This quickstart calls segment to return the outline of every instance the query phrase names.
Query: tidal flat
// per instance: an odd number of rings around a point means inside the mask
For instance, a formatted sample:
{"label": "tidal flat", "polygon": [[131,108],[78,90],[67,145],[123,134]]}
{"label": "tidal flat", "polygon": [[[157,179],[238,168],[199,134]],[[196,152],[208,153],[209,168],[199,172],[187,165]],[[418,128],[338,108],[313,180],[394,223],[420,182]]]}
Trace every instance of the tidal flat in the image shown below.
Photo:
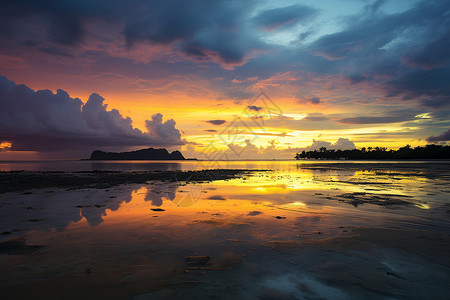
{"label": "tidal flat", "polygon": [[450,162],[289,162],[237,162],[221,165],[222,169],[209,170],[190,162],[178,170],[151,171],[85,170],[53,172],[29,171],[1,172],[0,217],[0,293],[6,299],[54,298],[71,299],[355,299],[448,299],[450,266]]}

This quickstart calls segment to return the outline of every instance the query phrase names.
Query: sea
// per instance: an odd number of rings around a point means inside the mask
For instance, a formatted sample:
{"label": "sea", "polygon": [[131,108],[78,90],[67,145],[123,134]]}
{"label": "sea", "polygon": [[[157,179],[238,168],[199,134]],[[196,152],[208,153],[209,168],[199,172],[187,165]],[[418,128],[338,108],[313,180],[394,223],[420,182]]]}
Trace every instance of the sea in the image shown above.
{"label": "sea", "polygon": [[42,161],[0,162],[0,171],[27,171],[52,172],[107,171],[152,171],[225,169],[243,169],[252,171],[232,179],[200,182],[180,181],[157,181],[123,184],[105,188],[55,188],[35,189],[0,194],[0,298],[7,299],[331,299],[448,299],[450,270],[450,161],[442,161],[195,161]]}

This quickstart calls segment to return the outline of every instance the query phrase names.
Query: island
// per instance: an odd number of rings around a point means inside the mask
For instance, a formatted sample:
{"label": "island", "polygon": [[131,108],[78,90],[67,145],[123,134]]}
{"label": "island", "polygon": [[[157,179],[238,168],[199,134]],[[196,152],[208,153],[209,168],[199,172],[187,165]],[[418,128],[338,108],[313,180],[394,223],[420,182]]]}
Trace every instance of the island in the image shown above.
{"label": "island", "polygon": [[429,144],[425,146],[420,146],[413,148],[409,145],[402,147],[397,150],[388,150],[384,147],[374,147],[376,148],[368,147],[367,149],[364,147],[360,149],[344,150],[327,149],[326,147],[322,147],[318,150],[309,151],[305,151],[296,154],[295,159],[322,159],[337,160],[341,159],[350,160],[367,160],[392,159],[396,160],[411,159],[450,159],[450,145],[443,145]]}
{"label": "island", "polygon": [[165,149],[146,148],[139,150],[127,152],[106,152],[98,150],[92,152],[89,160],[185,160],[184,156],[182,155],[180,151],[174,151],[170,153]]}

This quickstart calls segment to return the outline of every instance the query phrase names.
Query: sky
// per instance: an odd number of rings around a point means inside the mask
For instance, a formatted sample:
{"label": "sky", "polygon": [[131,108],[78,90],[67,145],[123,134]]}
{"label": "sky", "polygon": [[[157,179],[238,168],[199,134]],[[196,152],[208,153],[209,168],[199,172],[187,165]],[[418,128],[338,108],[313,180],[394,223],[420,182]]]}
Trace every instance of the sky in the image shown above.
{"label": "sky", "polygon": [[322,147],[344,149],[379,146],[395,149],[404,145],[421,146],[431,143],[447,144],[450,140],[450,1],[381,0],[265,1],[203,0],[177,1],[111,0],[66,0],[7,0],[0,3],[0,160],[87,158],[93,150],[126,151],[150,147],[181,151],[187,157],[203,159],[292,158],[296,152]]}

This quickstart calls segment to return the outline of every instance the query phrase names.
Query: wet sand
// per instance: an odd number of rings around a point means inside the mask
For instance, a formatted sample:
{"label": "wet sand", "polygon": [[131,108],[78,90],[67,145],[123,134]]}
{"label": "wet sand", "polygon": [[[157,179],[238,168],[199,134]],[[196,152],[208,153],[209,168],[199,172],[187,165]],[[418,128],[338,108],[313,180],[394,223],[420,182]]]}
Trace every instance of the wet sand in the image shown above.
{"label": "wet sand", "polygon": [[[60,172],[12,171],[0,172],[0,193],[23,191],[26,192],[33,189],[56,188],[76,189],[85,188],[109,188],[121,184],[144,183],[151,181],[166,181],[173,182],[177,181],[190,182],[199,182],[230,179],[253,172],[256,170],[228,169],[207,169],[209,170],[189,171],[92,171]],[[258,171],[263,172],[263,170]]]}
{"label": "wet sand", "polygon": [[344,299],[447,299],[450,289],[446,286],[450,275],[450,216],[448,171],[439,168],[381,167],[362,165],[319,167],[298,165],[293,169],[258,172],[224,173],[227,177],[219,180],[135,182],[104,187],[95,185],[73,189],[49,187],[34,190],[30,193],[12,192],[0,194],[0,291],[6,299],[53,298],[74,299],[78,298],[143,299]]}

